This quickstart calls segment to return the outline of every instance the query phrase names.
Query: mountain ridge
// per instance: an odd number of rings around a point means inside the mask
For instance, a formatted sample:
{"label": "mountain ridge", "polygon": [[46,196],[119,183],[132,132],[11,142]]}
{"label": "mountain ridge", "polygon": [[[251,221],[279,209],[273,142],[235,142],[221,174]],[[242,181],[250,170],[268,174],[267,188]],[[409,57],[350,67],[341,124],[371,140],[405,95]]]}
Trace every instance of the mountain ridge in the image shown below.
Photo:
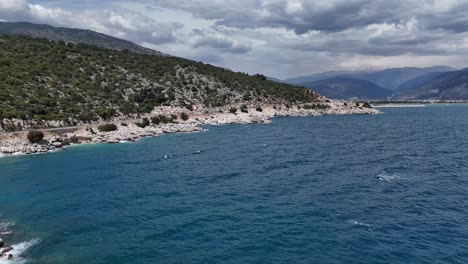
{"label": "mountain ridge", "polygon": [[135,53],[150,55],[169,56],[169,55],[148,48],[142,47],[130,41],[90,30],[74,28],[56,27],[45,24],[38,24],[27,22],[0,22],[0,34],[11,35],[22,35],[37,38],[45,38],[54,41],[62,41],[67,42],[87,44],[103,48],[117,50],[128,50]]}
{"label": "mountain ridge", "polygon": [[310,88],[324,96],[328,98],[335,99],[381,99],[389,97],[392,93],[391,91],[381,87],[371,82],[364,80],[356,79],[345,77],[336,77],[334,78],[326,79],[308,83],[302,83],[303,86]]}
{"label": "mountain ridge", "polygon": [[380,70],[345,71],[332,71],[315,74],[307,76],[292,78],[285,80],[286,83],[297,84],[339,77],[345,77],[369,81],[382,87],[389,90],[395,90],[403,83],[428,73],[435,72],[444,72],[453,71],[453,68],[446,66],[431,66],[433,67],[421,68],[412,67],[396,68],[392,68]]}
{"label": "mountain ridge", "polygon": [[443,73],[417,87],[404,91],[404,93],[398,95],[399,98],[408,99],[433,100],[464,100],[468,99],[468,68],[461,69],[461,70]]}

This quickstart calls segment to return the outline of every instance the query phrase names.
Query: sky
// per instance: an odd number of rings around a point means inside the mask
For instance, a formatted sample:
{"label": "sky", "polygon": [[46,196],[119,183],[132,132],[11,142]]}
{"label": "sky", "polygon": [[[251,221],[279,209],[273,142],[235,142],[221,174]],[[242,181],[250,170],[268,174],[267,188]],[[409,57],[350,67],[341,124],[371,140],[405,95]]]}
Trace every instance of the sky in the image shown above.
{"label": "sky", "polygon": [[331,70],[347,70],[378,69],[394,67],[420,67],[444,65],[460,68],[467,67],[468,55],[468,1],[464,0],[176,0],[136,0],[132,1],[86,0],[0,0],[0,21],[24,21],[92,30],[132,41],[140,45],[166,53],[253,74],[258,73],[281,79]]}

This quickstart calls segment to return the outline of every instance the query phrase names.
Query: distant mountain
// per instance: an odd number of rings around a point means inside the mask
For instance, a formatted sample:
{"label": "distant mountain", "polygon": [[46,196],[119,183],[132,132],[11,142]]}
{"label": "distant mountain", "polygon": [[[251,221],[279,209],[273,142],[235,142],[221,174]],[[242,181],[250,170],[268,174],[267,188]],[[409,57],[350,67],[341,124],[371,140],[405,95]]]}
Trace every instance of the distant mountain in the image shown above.
{"label": "distant mountain", "polygon": [[273,77],[268,77],[267,75],[267,78],[268,80],[280,83],[284,83],[284,81],[280,79]]}
{"label": "distant mountain", "polygon": [[337,78],[326,79],[308,83],[302,83],[303,86],[310,88],[326,97],[333,99],[349,99],[353,98],[364,99],[381,99],[389,97],[392,93],[391,91],[383,88],[375,84],[368,81],[349,78],[343,77],[335,77]]}
{"label": "distant mountain", "polygon": [[75,43],[82,43],[108,49],[119,50],[128,50],[133,53],[155,55],[165,55],[163,53],[139,46],[129,41],[117,38],[89,30],[55,27],[48,25],[35,24],[27,22],[0,22],[0,34],[13,35],[23,35],[38,38],[45,38],[54,41],[61,41]]}
{"label": "distant mountain", "polygon": [[398,97],[406,99],[428,99],[451,100],[463,100],[468,99],[468,68],[466,68],[461,70],[444,73],[437,76],[433,79],[426,82],[417,87],[401,91]]}
{"label": "distant mountain", "polygon": [[297,84],[333,78],[340,77],[344,77],[369,81],[382,87],[389,90],[394,90],[404,83],[408,81],[423,75],[434,72],[446,72],[453,71],[453,68],[445,66],[434,66],[436,67],[420,68],[414,68],[410,67],[402,68],[395,68],[376,71],[368,70],[370,71],[337,71],[327,72],[285,80],[286,83]]}
{"label": "distant mountain", "polygon": [[308,83],[316,81],[334,78],[339,77],[346,77],[353,78],[350,76],[357,75],[362,75],[372,73],[375,71],[369,70],[367,71],[330,71],[318,73],[310,75],[291,78],[284,80],[284,82],[292,84],[299,84]]}
{"label": "distant mountain", "polygon": [[398,98],[403,97],[407,94],[411,93],[413,89],[414,90],[417,89],[426,84],[432,81],[441,75],[445,73],[446,72],[433,72],[415,78],[403,83],[394,91],[393,96],[394,97]]}

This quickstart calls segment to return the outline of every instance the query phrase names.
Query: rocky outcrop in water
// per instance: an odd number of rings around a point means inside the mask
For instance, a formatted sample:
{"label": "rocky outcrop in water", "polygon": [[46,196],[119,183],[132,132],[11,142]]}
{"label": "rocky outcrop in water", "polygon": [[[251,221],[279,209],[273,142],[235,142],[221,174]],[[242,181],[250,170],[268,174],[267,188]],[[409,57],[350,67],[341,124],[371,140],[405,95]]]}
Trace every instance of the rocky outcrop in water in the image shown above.
{"label": "rocky outcrop in water", "polygon": [[[14,256],[10,253],[14,248],[6,243],[1,237],[0,239],[0,259],[5,258],[9,260],[12,260]],[[2,228],[3,231],[6,231],[6,228]]]}

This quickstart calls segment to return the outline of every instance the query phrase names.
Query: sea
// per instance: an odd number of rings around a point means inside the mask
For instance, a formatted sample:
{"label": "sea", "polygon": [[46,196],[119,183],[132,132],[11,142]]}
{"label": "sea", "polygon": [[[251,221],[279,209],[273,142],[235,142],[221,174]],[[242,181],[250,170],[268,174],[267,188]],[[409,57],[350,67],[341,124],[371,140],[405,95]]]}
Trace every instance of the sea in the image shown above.
{"label": "sea", "polygon": [[384,108],[381,115],[364,115],[274,118],[270,124],[207,126],[204,132],[145,138],[134,143],[110,145],[78,145],[51,154],[1,158],[0,165],[0,237],[13,246],[14,259],[10,261],[0,258],[0,263],[84,263],[88,264],[161,263],[225,263],[229,264],[252,263],[468,263],[468,105],[432,105],[418,108]]}

